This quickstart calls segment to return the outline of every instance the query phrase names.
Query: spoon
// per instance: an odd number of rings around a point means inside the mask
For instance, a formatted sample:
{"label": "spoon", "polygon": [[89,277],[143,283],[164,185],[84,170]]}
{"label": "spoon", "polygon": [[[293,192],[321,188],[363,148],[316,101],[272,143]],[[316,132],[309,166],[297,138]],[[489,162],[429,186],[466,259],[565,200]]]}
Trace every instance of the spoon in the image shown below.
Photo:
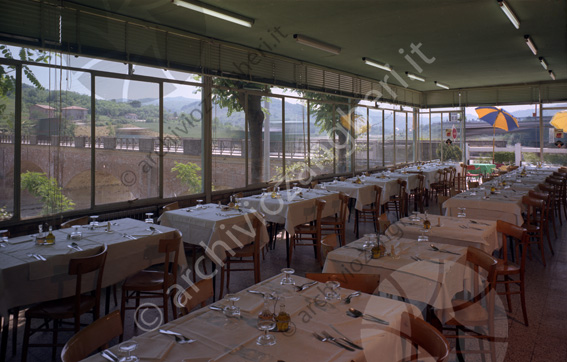
{"label": "spoon", "polygon": [[317,281],[313,281],[311,282],[310,282],[303,284],[299,286],[295,286],[297,292],[300,292],[307,289],[313,285],[317,284]]}
{"label": "spoon", "polygon": [[348,312],[347,310],[347,315],[348,315],[355,318],[361,317],[366,320],[371,321],[372,321],[386,325],[389,325],[389,322],[386,321],[371,315],[362,313],[362,312],[354,308],[349,308]]}
{"label": "spoon", "polygon": [[83,250],[76,242],[72,242],[71,245],[74,248],[79,251],[83,251]]}
{"label": "spoon", "polygon": [[460,254],[447,250],[443,249],[439,249],[439,248],[432,244],[430,244],[430,247],[435,251],[446,253],[448,253],[456,255],[460,255]]}
{"label": "spoon", "polygon": [[344,304],[349,304],[352,298],[355,297],[362,295],[360,291],[355,291],[346,297],[344,301],[346,303]]}

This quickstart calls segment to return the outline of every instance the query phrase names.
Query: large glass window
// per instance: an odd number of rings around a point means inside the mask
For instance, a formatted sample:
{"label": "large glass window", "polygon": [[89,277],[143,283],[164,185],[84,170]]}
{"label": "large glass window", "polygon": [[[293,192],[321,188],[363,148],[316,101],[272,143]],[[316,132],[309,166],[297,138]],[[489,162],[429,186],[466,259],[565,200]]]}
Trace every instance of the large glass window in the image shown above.
{"label": "large glass window", "polygon": [[[308,152],[307,144],[308,140],[307,135],[308,131],[307,101],[302,99],[285,98],[285,165],[285,179],[290,180],[300,179],[307,168]],[[276,174],[276,181],[284,181],[284,176],[283,169]]]}
{"label": "large glass window", "polygon": [[442,120],[441,113],[431,113],[430,116],[431,138],[432,159],[442,159],[442,147],[441,147],[443,140],[444,133],[442,125]]}
{"label": "large glass window", "polygon": [[394,165],[395,160],[394,157],[394,143],[395,131],[394,116],[394,112],[390,110],[384,110],[384,155],[385,165],[388,166]]}
{"label": "large glass window", "polygon": [[414,148],[418,146],[417,145],[414,141],[414,113],[410,112],[407,113],[407,150],[406,155],[407,153],[407,159],[406,157],[407,162],[414,162]]}
{"label": "large glass window", "polygon": [[[14,210],[14,161],[15,125],[16,113],[15,106],[15,84],[11,82],[3,84],[5,88],[0,90],[0,160],[1,164],[0,171],[0,221],[8,220],[12,218]],[[0,64],[0,69],[3,69],[4,73],[15,78],[15,68]]]}
{"label": "large glass window", "polygon": [[96,94],[95,125],[96,129],[95,196],[95,204],[104,204],[135,199],[159,197],[159,85],[155,83],[100,77],[95,77]]}
{"label": "large glass window", "polygon": [[[213,190],[221,190],[246,187],[246,114],[240,101],[246,99],[245,95],[236,91],[226,92],[218,89],[213,98],[212,116],[212,184]],[[264,117],[261,107],[261,96],[249,97],[249,117],[257,117],[249,122],[255,122],[250,128],[250,137],[261,137],[262,123],[258,124],[258,119]],[[250,183],[260,182],[262,178],[262,141],[253,144],[256,148],[248,147],[249,155],[253,155],[250,161],[254,163],[251,167],[252,171],[249,176]]]}
{"label": "large glass window", "polygon": [[368,169],[368,126],[367,107],[356,107],[355,110],[354,121],[355,119],[354,128],[355,148],[356,152],[355,156],[356,166],[355,171],[362,171]]}
{"label": "large glass window", "polygon": [[[282,108],[283,98],[275,97],[261,97],[261,104],[264,118],[260,136],[261,145],[253,147],[262,147],[262,172],[260,181],[265,182],[271,181],[277,179],[276,175],[283,169],[283,155],[281,154],[283,129],[282,118]],[[249,175],[253,174],[254,157],[252,157],[249,163]],[[250,137],[250,144],[255,142],[251,132]]]}
{"label": "large glass window", "polygon": [[403,163],[407,162],[406,148],[407,134],[407,125],[406,127],[407,119],[407,112],[395,112],[395,144],[396,148],[395,153],[395,164]]}
{"label": "large glass window", "polygon": [[383,166],[383,128],[382,126],[383,122],[382,120],[383,110],[371,109],[369,111],[369,145],[368,143],[369,151],[369,167],[372,168]]}
{"label": "large glass window", "polygon": [[[333,127],[333,120],[331,104],[311,102],[311,110],[309,116],[309,129],[310,147],[309,151],[310,165],[310,169],[311,175],[319,175],[333,173],[333,158],[334,152],[333,135],[332,131]],[[344,162],[340,158],[338,162]],[[303,178],[309,176],[303,174]]]}
{"label": "large glass window", "polygon": [[[163,194],[165,198],[201,193],[203,189],[202,179],[203,173],[202,155],[203,147],[202,137],[203,121],[202,93],[200,87],[185,85],[164,83],[164,105],[163,126],[164,138],[163,142],[164,162]],[[165,92],[165,88],[171,91]]]}
{"label": "large glass window", "polygon": [[431,151],[432,147],[431,146],[430,117],[430,113],[419,113],[419,136],[420,158],[421,161],[426,161],[431,160],[431,155],[432,155]]}

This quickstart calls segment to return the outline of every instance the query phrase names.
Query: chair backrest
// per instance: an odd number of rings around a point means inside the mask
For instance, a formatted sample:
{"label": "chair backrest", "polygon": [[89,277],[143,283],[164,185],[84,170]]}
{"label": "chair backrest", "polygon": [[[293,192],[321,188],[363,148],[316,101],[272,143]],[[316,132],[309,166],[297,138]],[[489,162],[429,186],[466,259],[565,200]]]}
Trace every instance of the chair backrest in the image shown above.
{"label": "chair backrest", "polygon": [[324,264],[325,261],[328,253],[334,250],[337,246],[338,245],[337,234],[326,234],[321,241],[321,264]]}
{"label": "chair backrest", "polygon": [[167,211],[178,210],[180,207],[179,202],[175,201],[177,202],[174,202],[167,204],[162,207],[162,213]]}
{"label": "chair backrest", "polygon": [[477,181],[469,181],[468,184],[468,188],[470,189],[479,187],[479,182]]}
{"label": "chair backrest", "polygon": [[448,341],[438,329],[421,319],[407,312],[403,312],[401,318],[400,336],[411,341],[413,346],[416,350],[410,357],[410,361],[418,361],[419,349],[420,348],[426,351],[428,355],[438,362],[443,362],[448,359],[450,351],[450,346]]}
{"label": "chair backrest", "polygon": [[375,185],[374,186],[375,197],[374,204],[374,208],[375,210],[379,210],[381,208],[381,204],[380,204],[382,192],[382,187]]}
{"label": "chair backrest", "polygon": [[355,290],[370,294],[374,293],[378,290],[378,286],[380,281],[380,274],[368,274],[334,273],[305,273],[306,278],[318,281],[319,282],[324,283],[328,281],[338,281],[343,288]]}
{"label": "chair backrest", "polygon": [[501,220],[497,220],[497,232],[501,233],[502,237],[502,245],[503,259],[506,264],[508,261],[508,246],[507,238],[510,237],[516,240],[514,254],[517,260],[519,260],[521,269],[523,272],[525,265],[525,259],[527,251],[527,245],[528,237],[527,230],[514,224],[509,223]]}
{"label": "chair backrest", "polygon": [[379,233],[381,234],[385,234],[386,230],[390,227],[391,223],[388,218],[387,213],[383,213],[379,216],[378,220],[379,226]]}
{"label": "chair backrest", "polygon": [[80,314],[82,297],[81,296],[83,288],[82,283],[84,275],[98,271],[96,282],[96,286],[94,291],[95,297],[95,310],[94,314],[95,318],[98,318],[100,309],[100,299],[102,280],[104,271],[104,267],[107,255],[107,245],[105,244],[97,254],[85,257],[71,259],[69,262],[68,275],[76,275],[76,284],[74,305],[76,330],[78,330],[80,320],[79,319]]}
{"label": "chair backrest", "polygon": [[339,194],[340,203],[341,202],[339,214],[339,220],[344,223],[346,223],[346,221],[348,214],[348,208],[349,196],[345,194],[341,191]]}
{"label": "chair backrest", "polygon": [[61,223],[60,228],[62,229],[69,228],[74,225],[87,225],[89,221],[89,216],[84,216],[82,217],[73,219],[65,221],[66,222]]}
{"label": "chair backrest", "polygon": [[313,189],[320,183],[316,180],[312,181],[311,181],[310,185],[311,189]]}
{"label": "chair backrest", "polygon": [[10,235],[10,234],[9,230],[5,229],[4,230],[0,230],[0,236],[3,237],[9,237]]}
{"label": "chair backrest", "polygon": [[213,298],[214,293],[213,286],[213,282],[212,278],[207,278],[199,281],[191,285],[178,295],[177,300],[177,304],[180,308],[180,314],[183,315],[189,314],[191,310],[199,305],[202,307],[204,307],[208,299]]}
{"label": "chair backrest", "polygon": [[496,280],[496,266],[499,261],[487,253],[475,247],[468,247],[467,250],[466,261],[471,264],[476,275],[481,275],[480,268],[486,274],[486,281],[482,290],[480,288],[480,283],[479,278],[474,278],[473,293],[474,297],[469,300],[471,301],[453,307],[454,311],[462,310],[470,306],[470,302],[477,303],[488,297],[487,302],[489,316],[493,316],[494,300],[494,293],[491,293],[494,287]]}
{"label": "chair backrest", "polygon": [[77,362],[83,360],[93,352],[99,348],[107,348],[109,343],[112,339],[122,335],[123,329],[119,310],[117,310],[95,321],[81,330],[69,339],[62,349],[61,356],[62,362]]}
{"label": "chair backrest", "polygon": [[526,224],[537,225],[539,224],[537,217],[537,215],[542,215],[544,218],[546,215],[545,201],[527,196],[522,196],[522,203],[526,209]]}
{"label": "chair backrest", "polygon": [[174,237],[171,239],[160,239],[159,242],[158,251],[164,254],[164,291],[167,291],[168,287],[177,282],[178,264],[179,252],[181,241],[181,235],[176,231]]}
{"label": "chair backrest", "polygon": [[316,220],[317,227],[319,230],[320,233],[321,224],[321,220],[322,212],[326,204],[326,201],[324,200],[317,199],[315,200],[316,214]]}

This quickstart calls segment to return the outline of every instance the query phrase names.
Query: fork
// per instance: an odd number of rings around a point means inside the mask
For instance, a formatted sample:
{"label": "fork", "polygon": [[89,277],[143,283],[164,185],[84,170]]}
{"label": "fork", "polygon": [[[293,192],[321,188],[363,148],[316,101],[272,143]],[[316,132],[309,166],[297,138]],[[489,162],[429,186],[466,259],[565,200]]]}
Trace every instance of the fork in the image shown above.
{"label": "fork", "polygon": [[348,350],[354,351],[354,349],[348,346],[343,344],[327,332],[326,331],[322,331],[321,333],[325,338],[330,340],[335,343]]}
{"label": "fork", "polygon": [[332,340],[319,335],[315,332],[312,333],[315,338],[323,342],[327,342],[335,345],[348,350],[353,351],[355,350],[351,348],[346,346],[344,346],[342,345],[337,342],[333,341]]}
{"label": "fork", "polygon": [[428,259],[423,259],[418,256],[412,256],[411,258],[416,261],[425,261],[436,264],[444,264],[444,262],[436,261]]}

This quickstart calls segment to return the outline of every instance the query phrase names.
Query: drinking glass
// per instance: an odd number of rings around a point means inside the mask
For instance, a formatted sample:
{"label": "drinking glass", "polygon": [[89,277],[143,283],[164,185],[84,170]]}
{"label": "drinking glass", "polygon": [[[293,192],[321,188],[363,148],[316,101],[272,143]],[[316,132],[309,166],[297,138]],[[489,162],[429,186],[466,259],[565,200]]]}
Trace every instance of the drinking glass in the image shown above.
{"label": "drinking glass", "polygon": [[295,281],[291,278],[291,276],[295,271],[294,269],[290,268],[284,268],[280,270],[282,271],[281,272],[285,274],[283,278],[281,279],[280,284],[283,285],[295,285]]}
{"label": "drinking glass", "polygon": [[340,283],[337,281],[327,281],[326,284],[326,288],[325,299],[328,301],[339,300],[341,299],[340,295],[338,291],[340,287]]}
{"label": "drinking glass", "polygon": [[365,240],[363,244],[362,248],[366,250],[370,250],[376,245],[377,241],[377,235],[375,234],[365,234],[364,237]]}
{"label": "drinking glass", "polygon": [[266,196],[267,192],[267,188],[262,188],[262,195],[260,196]]}
{"label": "drinking glass", "polygon": [[196,201],[197,205],[196,206],[197,209],[203,208],[202,207],[203,200],[201,199],[197,200]]}
{"label": "drinking glass", "polygon": [[155,223],[154,222],[153,217],[153,213],[145,213],[146,217],[145,222],[151,224]]}
{"label": "drinking glass", "polygon": [[70,236],[72,240],[80,240],[82,236],[82,234],[80,231],[80,225],[74,225],[72,226],[73,230]]}
{"label": "drinking glass", "polygon": [[276,338],[272,334],[268,334],[268,331],[273,330],[276,325],[275,321],[271,320],[263,320],[259,319],[257,323],[258,329],[264,332],[264,334],[257,338],[256,344],[262,346],[271,346],[276,344]]}
{"label": "drinking glass", "polygon": [[127,356],[119,359],[119,362],[137,362],[139,361],[138,357],[131,355],[131,352],[135,350],[137,347],[137,342],[136,342],[132,340],[121,343],[119,346],[119,350],[120,352],[127,353]]}
{"label": "drinking glass", "polygon": [[410,220],[411,221],[415,222],[419,222],[420,220],[420,218],[418,214],[418,211],[413,211]]}
{"label": "drinking glass", "polygon": [[466,208],[462,207],[459,207],[458,210],[459,210],[457,216],[457,217],[461,218],[465,218],[466,216]]}
{"label": "drinking glass", "polygon": [[240,299],[240,297],[234,294],[226,294],[225,299],[229,301],[231,304],[225,307],[223,311],[223,312],[227,317],[232,318],[236,318],[240,317],[240,309],[237,305],[236,307],[234,303]]}
{"label": "drinking glass", "polygon": [[94,215],[90,216],[91,221],[90,224],[90,228],[93,229],[99,226],[98,220],[99,216],[97,215]]}
{"label": "drinking glass", "polygon": [[337,183],[338,181],[338,177],[334,177],[333,182],[333,183]]}

